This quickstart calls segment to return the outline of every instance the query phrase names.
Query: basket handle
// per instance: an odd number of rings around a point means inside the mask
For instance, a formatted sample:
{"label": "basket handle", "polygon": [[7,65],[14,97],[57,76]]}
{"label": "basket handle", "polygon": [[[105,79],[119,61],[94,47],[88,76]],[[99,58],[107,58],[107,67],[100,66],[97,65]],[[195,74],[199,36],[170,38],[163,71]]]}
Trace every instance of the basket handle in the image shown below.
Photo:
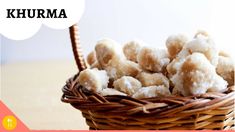
{"label": "basket handle", "polygon": [[75,24],[70,27],[69,28],[70,36],[72,47],[74,58],[76,62],[77,67],[79,71],[82,71],[87,68],[87,65],[86,65],[82,51],[82,48],[80,43],[78,27],[77,24]]}

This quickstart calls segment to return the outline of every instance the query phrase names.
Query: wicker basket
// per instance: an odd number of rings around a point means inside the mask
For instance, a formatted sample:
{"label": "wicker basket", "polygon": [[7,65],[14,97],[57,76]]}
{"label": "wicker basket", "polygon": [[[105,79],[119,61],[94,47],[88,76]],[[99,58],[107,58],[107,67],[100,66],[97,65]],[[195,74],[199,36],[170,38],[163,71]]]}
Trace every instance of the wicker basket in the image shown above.
{"label": "wicker basket", "polygon": [[[63,95],[61,100],[66,103],[70,103],[73,107],[82,111],[82,115],[86,118],[86,122],[91,129],[99,130],[102,129],[130,129],[134,130],[139,129],[143,130],[144,129],[151,130],[155,129],[160,130],[170,130],[174,129],[189,130],[202,130],[206,129],[215,130],[229,130],[234,129],[234,101],[235,97],[234,86],[230,87],[226,93],[207,93],[203,95],[184,97],[178,97],[152,98],[138,100],[127,96],[119,96],[115,95],[109,96],[102,96],[96,93],[91,92],[82,87],[75,81],[79,73],[68,80],[63,88]],[[75,58],[79,71],[86,69],[86,64],[82,55],[80,44],[79,42],[77,26],[73,25],[70,29],[70,33],[73,50]]]}

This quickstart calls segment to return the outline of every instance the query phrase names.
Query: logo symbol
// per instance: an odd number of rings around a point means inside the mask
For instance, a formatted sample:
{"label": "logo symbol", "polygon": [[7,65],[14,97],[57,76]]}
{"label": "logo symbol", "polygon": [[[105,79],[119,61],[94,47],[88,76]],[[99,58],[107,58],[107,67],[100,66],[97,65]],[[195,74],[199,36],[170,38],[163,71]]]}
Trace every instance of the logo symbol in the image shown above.
{"label": "logo symbol", "polygon": [[11,115],[9,116],[5,116],[2,121],[2,123],[3,127],[7,130],[11,130],[15,129],[17,125],[17,121],[15,117]]}

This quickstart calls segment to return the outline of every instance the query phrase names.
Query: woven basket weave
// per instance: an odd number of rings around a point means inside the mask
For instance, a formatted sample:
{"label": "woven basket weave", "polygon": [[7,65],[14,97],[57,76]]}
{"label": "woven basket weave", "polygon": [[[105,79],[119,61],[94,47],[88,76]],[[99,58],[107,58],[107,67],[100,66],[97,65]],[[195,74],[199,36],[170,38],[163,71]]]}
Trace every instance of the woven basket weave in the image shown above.
{"label": "woven basket weave", "polygon": [[[83,116],[86,120],[86,122],[91,129],[99,130],[112,129],[130,129],[134,130],[138,129],[143,130],[143,129],[152,130],[156,129],[159,130],[171,130],[175,129],[179,130],[203,130],[207,129],[212,130],[234,130],[235,115],[234,117],[234,103],[235,95],[234,86],[229,87],[227,92],[223,93],[208,93],[200,95],[185,97],[175,96],[160,98],[150,98],[138,100],[131,97],[114,95],[110,96],[103,96],[89,91],[85,88],[81,86],[75,81],[79,73],[68,80],[63,88],[63,94],[61,100],[66,103],[70,103],[75,108],[81,111]],[[78,34],[77,25],[73,25],[70,29],[70,34],[74,56],[78,67],[79,71],[83,71],[87,67],[82,54]]]}

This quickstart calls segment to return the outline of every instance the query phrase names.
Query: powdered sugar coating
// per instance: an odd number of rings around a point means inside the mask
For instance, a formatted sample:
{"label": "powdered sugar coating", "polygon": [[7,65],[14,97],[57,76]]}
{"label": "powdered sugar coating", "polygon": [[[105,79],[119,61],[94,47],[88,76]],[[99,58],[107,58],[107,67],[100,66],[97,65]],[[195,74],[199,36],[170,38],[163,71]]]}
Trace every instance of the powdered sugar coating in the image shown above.
{"label": "powdered sugar coating", "polygon": [[163,85],[167,88],[169,88],[169,82],[168,78],[161,73],[154,73],[142,72],[138,74],[137,79],[141,82],[144,87],[153,86],[159,85]]}
{"label": "powdered sugar coating", "polygon": [[87,69],[82,71],[81,71],[78,77],[78,80],[79,84],[91,91],[98,92],[105,88],[107,88],[108,83],[109,79],[106,72],[107,71],[95,69]]}
{"label": "powdered sugar coating", "polygon": [[135,63],[131,61],[125,60],[118,60],[112,59],[114,60],[111,60],[110,64],[104,68],[107,72],[109,77],[114,80],[118,79],[123,76],[130,76],[134,77],[138,75],[138,74],[141,70],[138,65],[138,64]]}
{"label": "powdered sugar coating", "polygon": [[117,47],[121,46],[115,41],[110,39],[103,39],[99,41],[98,41],[95,47],[96,56],[97,60],[101,66],[103,68],[109,65],[110,65],[111,60],[115,59],[116,60],[125,59],[125,57],[122,51],[118,50],[121,49]]}
{"label": "powdered sugar coating", "polygon": [[180,58],[185,57],[188,55],[193,54],[191,53],[198,52],[204,54],[209,61],[210,61],[212,65],[216,66],[218,62],[219,51],[218,50],[215,44],[211,38],[209,37],[203,36],[201,35],[197,37],[191,41],[190,41],[185,45],[183,49],[184,53],[179,53],[179,56]]}
{"label": "powdered sugar coating", "polygon": [[103,96],[114,95],[119,95],[126,96],[128,95],[124,93],[112,88],[104,88],[106,89],[102,89],[99,93]]}
{"label": "powdered sugar coating", "polygon": [[113,84],[114,88],[127,94],[131,96],[132,95],[140,88],[141,88],[142,85],[141,84],[138,80],[132,77],[128,76],[125,76],[121,77],[122,78],[116,80]]}
{"label": "powdered sugar coating", "polygon": [[92,65],[97,61],[95,51],[93,51],[89,53],[87,57],[87,63],[90,65]]}
{"label": "powdered sugar coating", "polygon": [[144,42],[143,42],[139,40],[134,40],[127,42],[123,47],[123,51],[127,59],[134,62],[137,62],[137,55],[141,49],[143,44],[144,45],[145,45]]}
{"label": "powdered sugar coating", "polygon": [[205,35],[205,33],[197,33],[194,39],[190,41],[189,41],[185,44],[184,45],[182,50],[177,54],[176,58],[171,61],[167,67],[167,71],[168,71],[170,77],[172,76],[178,71],[182,64],[182,62],[184,62],[186,57],[194,53],[201,53],[205,55],[208,60],[209,60],[211,64],[215,66],[218,64],[218,60],[219,54],[218,50],[215,44],[212,39],[208,36]]}
{"label": "powdered sugar coating", "polygon": [[171,95],[171,94],[168,88],[167,88],[162,85],[158,86],[155,86],[143,87],[136,92],[132,97],[135,98],[140,99],[144,98],[159,97],[163,97]]}
{"label": "powdered sugar coating", "polygon": [[99,63],[102,68],[103,69],[107,71],[108,75],[111,79],[115,80],[123,76],[131,76],[135,77],[141,70],[138,65],[134,62],[127,60],[124,55],[120,47],[119,49],[117,45],[113,40],[105,39],[98,42],[95,48],[96,50],[97,59]]}
{"label": "powdered sugar coating", "polygon": [[168,37],[166,41],[166,45],[169,55],[171,59],[174,59],[177,55],[182,49],[185,44],[185,42],[186,44],[188,40],[186,36],[181,34],[177,34],[179,35],[172,35]]}
{"label": "powdered sugar coating", "polygon": [[219,59],[218,64],[216,68],[217,73],[221,76],[228,82],[229,86],[235,85],[234,84],[234,62],[232,58],[227,56],[228,57],[223,56],[219,56]]}
{"label": "powdered sugar coating", "polygon": [[209,91],[223,92],[226,91],[227,87],[227,83],[223,78],[216,74],[215,68],[202,53],[194,53],[191,55],[187,56],[187,57],[183,63],[179,70],[171,79],[171,80],[175,86],[176,90],[174,91],[179,91],[181,94],[185,96],[199,94],[203,94]]}
{"label": "powdered sugar coating", "polygon": [[156,49],[148,47],[143,47],[140,51],[138,55],[137,54],[137,59],[138,63],[141,67],[142,69],[154,72],[159,72],[163,71],[163,68],[167,66],[166,65],[170,62],[170,59],[169,59],[167,51],[163,49]]}

